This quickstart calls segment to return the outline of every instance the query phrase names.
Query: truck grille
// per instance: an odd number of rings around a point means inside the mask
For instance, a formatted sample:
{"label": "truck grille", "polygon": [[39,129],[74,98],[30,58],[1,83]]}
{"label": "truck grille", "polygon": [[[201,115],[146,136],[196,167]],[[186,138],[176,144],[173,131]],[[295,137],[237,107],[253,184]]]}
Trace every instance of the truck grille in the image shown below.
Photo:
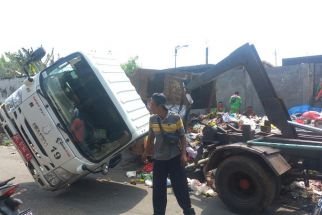
{"label": "truck grille", "polygon": [[33,144],[28,136],[25,131],[23,127],[24,126],[20,126],[21,131],[23,135],[22,137],[26,143],[28,143],[30,147],[29,148],[31,147],[33,150],[31,151],[34,151],[37,157],[41,158],[40,154],[37,152]]}
{"label": "truck grille", "polygon": [[32,137],[40,150],[42,154],[46,156],[47,158],[48,156],[48,155],[42,145],[37,137],[34,132],[27,120],[25,119],[24,121],[27,128]]}

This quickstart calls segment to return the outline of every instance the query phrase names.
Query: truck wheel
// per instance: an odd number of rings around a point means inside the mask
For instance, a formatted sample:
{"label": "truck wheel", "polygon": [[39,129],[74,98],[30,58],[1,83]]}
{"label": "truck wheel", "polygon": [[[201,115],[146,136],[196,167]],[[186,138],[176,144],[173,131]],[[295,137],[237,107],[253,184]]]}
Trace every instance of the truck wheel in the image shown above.
{"label": "truck wheel", "polygon": [[239,213],[246,213],[248,214],[261,212],[271,204],[275,197],[277,188],[276,181],[272,173],[267,169],[266,169],[255,159],[244,156],[233,156],[224,160],[217,168],[215,176],[215,181],[217,192],[221,200],[233,211]]}

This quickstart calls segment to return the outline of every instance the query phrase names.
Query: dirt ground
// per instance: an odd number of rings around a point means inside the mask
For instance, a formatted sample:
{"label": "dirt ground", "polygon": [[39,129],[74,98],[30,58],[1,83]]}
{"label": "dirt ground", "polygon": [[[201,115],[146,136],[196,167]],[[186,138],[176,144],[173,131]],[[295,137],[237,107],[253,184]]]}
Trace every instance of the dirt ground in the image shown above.
{"label": "dirt ground", "polygon": [[[0,146],[0,180],[16,176],[15,182],[20,184],[20,189],[16,196],[24,201],[23,208],[31,208],[34,214],[58,215],[62,214],[75,215],[83,215],[87,214],[96,215],[114,215],[119,214],[136,215],[145,215],[152,214],[152,190],[143,184],[133,185],[129,184],[129,179],[125,177],[126,170],[136,170],[137,164],[133,162],[133,157],[125,156],[126,158],[114,169],[106,176],[99,174],[95,175],[91,175],[80,180],[66,189],[54,192],[45,191],[39,188],[34,182],[27,169],[13,146]],[[217,196],[212,198],[208,198],[201,196],[197,196],[192,193],[191,196],[193,206],[198,214],[203,215],[233,215],[220,200]],[[311,206],[310,202],[304,203],[299,203],[288,198],[281,198],[276,201],[272,207],[263,214],[294,215],[307,214]],[[171,215],[176,214],[183,214],[177,203],[170,187],[168,190],[168,197],[167,214]]]}

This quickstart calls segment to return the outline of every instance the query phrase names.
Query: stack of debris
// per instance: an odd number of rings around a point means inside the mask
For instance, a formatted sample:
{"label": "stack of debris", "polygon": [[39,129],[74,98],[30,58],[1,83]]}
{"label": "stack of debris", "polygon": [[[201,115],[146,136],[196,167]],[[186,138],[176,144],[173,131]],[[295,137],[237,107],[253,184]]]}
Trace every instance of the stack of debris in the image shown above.
{"label": "stack of debris", "polygon": [[285,186],[282,193],[290,195],[291,198],[297,200],[305,199],[314,201],[315,202],[322,197],[322,185],[321,181],[311,180],[310,180],[307,187],[306,187],[304,182],[302,181],[298,181],[294,182],[288,186]]}
{"label": "stack of debris", "polygon": [[187,139],[189,144],[186,149],[190,161],[193,162],[196,160],[204,158],[200,154],[204,153],[205,146],[213,145],[216,146],[223,144],[228,143],[229,140],[227,138],[229,133],[234,134],[239,134],[239,136],[242,136],[244,130],[248,129],[252,136],[253,135],[260,134],[264,136],[273,133],[279,134],[280,132],[275,126],[270,124],[266,116],[262,117],[256,116],[258,115],[247,116],[239,114],[219,113],[212,113],[207,115],[200,115],[192,114],[190,118],[191,119],[187,130]]}
{"label": "stack of debris", "polygon": [[281,133],[275,126],[268,123],[267,117],[260,117],[256,115],[247,116],[239,114],[219,113],[211,113],[207,115],[201,115],[191,114],[186,136],[188,144],[186,148],[189,163],[186,168],[188,170],[195,167],[200,168],[204,175],[204,180],[198,180],[195,178],[192,179],[188,178],[188,183],[191,190],[195,191],[197,195],[202,194],[209,196],[214,196],[214,174],[212,171],[208,172],[203,172],[203,165],[201,161],[205,160],[206,161],[213,148],[231,142],[236,142],[231,139],[236,133],[237,138],[243,138],[243,132],[247,127],[252,134],[253,135],[259,134],[264,135],[268,135],[272,133]]}
{"label": "stack of debris", "polygon": [[309,106],[310,105],[300,105],[302,106],[297,106],[293,107],[288,110],[290,117],[291,115],[292,120],[300,124],[308,125],[311,126],[318,127],[322,128],[322,108]]}
{"label": "stack of debris", "polygon": [[312,111],[307,111],[307,112],[296,114],[291,115],[292,120],[298,123],[311,126],[322,128],[322,115],[320,112]]}
{"label": "stack of debris", "polygon": [[[309,214],[316,215],[320,215],[320,213],[322,206],[322,194],[321,189],[322,191],[322,186],[321,181],[311,180],[310,180],[307,185],[306,187],[304,182],[302,181],[296,181],[289,185],[283,186],[282,185],[281,194],[278,200],[279,203],[284,204],[293,205],[297,207],[300,206],[300,209],[309,213]],[[312,211],[319,211],[318,213],[314,212],[313,214]]]}

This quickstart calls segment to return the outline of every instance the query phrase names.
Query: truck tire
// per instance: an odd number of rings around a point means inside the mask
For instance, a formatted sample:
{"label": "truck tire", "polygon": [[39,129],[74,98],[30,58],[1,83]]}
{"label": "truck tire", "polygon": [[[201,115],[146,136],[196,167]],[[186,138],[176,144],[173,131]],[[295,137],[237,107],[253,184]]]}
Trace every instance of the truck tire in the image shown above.
{"label": "truck tire", "polygon": [[232,156],[225,159],[217,168],[215,176],[215,181],[217,192],[220,198],[233,212],[239,213],[255,214],[260,212],[267,208],[272,202],[274,200],[277,189],[276,179],[271,171],[263,166],[254,158],[243,156]]}

